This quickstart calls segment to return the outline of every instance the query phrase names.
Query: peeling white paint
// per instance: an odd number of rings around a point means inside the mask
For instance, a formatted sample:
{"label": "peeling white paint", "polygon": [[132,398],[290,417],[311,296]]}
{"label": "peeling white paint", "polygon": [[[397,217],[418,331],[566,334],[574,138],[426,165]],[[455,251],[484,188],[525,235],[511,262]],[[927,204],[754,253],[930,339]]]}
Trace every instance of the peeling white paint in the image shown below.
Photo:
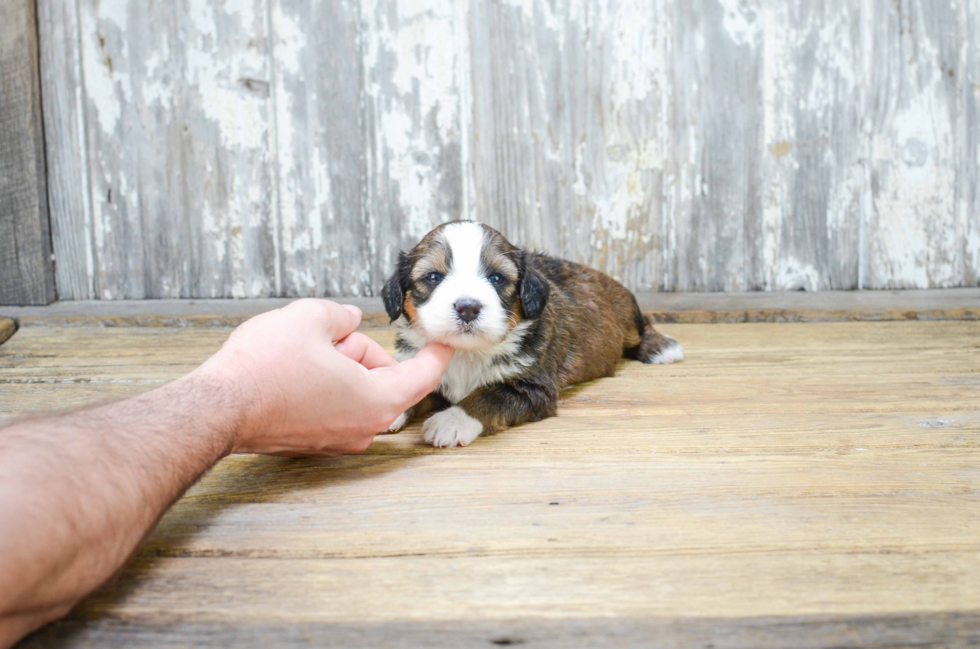
{"label": "peeling white paint", "polygon": [[174,106],[173,102],[175,89],[175,84],[166,74],[171,62],[171,51],[168,37],[162,37],[160,48],[154,51],[144,64],[144,79],[141,85],[142,101],[149,105],[158,104],[161,109],[168,112],[173,110]]}
{"label": "peeling white paint", "polygon": [[[127,101],[126,91],[129,86],[127,74],[110,68],[111,58],[106,54],[103,44],[107,36],[103,32],[111,30],[113,34],[125,34],[126,27],[125,10],[111,14],[115,20],[122,20],[120,24],[93,12],[86,12],[81,16],[83,33],[82,46],[82,58],[85,77],[86,93],[90,106],[93,108],[102,132],[110,136],[116,131],[122,111],[120,100],[120,93]],[[116,5],[122,4],[121,0],[117,0]]]}
{"label": "peeling white paint", "polygon": [[276,61],[282,72],[297,75],[301,73],[300,56],[307,43],[306,36],[302,28],[287,14],[282,11],[281,6],[275,4],[273,11],[273,23],[276,29],[276,42],[275,47]]}
{"label": "peeling white paint", "polygon": [[784,184],[780,167],[784,163],[776,153],[796,139],[795,124],[786,114],[784,93],[791,74],[790,45],[787,41],[790,33],[786,26],[787,18],[785,4],[767,8],[762,11],[762,28],[766,51],[762,60],[763,139],[765,147],[766,174],[764,178],[762,216],[763,257],[766,267],[771,269],[769,275],[779,271],[779,255],[782,244],[780,227],[784,216],[783,208],[785,199]]}
{"label": "peeling white paint", "polygon": [[642,172],[662,169],[664,163],[660,158],[660,146],[657,140],[644,142],[641,150],[629,150],[617,160],[610,160],[607,169],[607,182],[613,191],[607,198],[596,198],[595,223],[606,235],[614,240],[628,240],[636,233],[630,226],[632,220],[640,216],[638,212],[644,205],[647,199],[642,180]]}
{"label": "peeling white paint", "polygon": [[199,1],[189,3],[187,16],[192,24],[195,28],[196,34],[193,38],[202,40],[207,39],[214,39],[217,35],[217,27],[214,17],[214,10],[211,3]]}
{"label": "peeling white paint", "polygon": [[760,27],[758,19],[759,8],[757,0],[718,0],[724,13],[723,28],[735,44],[742,46],[755,46]]}
{"label": "peeling white paint", "polygon": [[[787,2],[726,0],[700,5],[696,17],[673,0],[592,0],[449,3],[438,0],[340,0],[360,40],[346,54],[364,65],[345,67],[337,83],[357,85],[362,103],[353,122],[365,130],[363,156],[324,137],[333,89],[316,84],[317,75],[337,64],[321,44],[314,5],[276,0],[209,0],[169,6],[140,0],[70,1],[79,6],[80,58],[85,88],[73,95],[86,104],[91,207],[82,217],[88,245],[77,270],[106,298],[133,296],[143,289],[139,251],[152,250],[158,231],[146,219],[171,207],[154,203],[187,192],[194,265],[178,251],[154,290],[187,295],[183,282],[194,273],[207,295],[256,296],[273,292],[367,294],[377,290],[378,269],[401,245],[449,218],[490,215],[511,227],[510,235],[621,276],[633,287],[703,288],[706,276],[728,288],[824,288],[857,251],[857,284],[878,288],[958,285],[980,257],[980,232],[961,176],[980,165],[980,151],[965,151],[966,106],[980,104],[980,88],[967,41],[980,9],[953,0]],[[176,187],[169,196],[136,166],[156,144],[186,149],[166,151],[175,168],[160,176]],[[175,18],[150,45],[139,41],[148,11]],[[944,60],[949,45],[927,30],[938,24],[965,25],[947,36],[960,39],[957,62]],[[338,172],[363,187],[363,202],[346,212],[350,192],[334,190]],[[737,83],[723,63],[738,56]],[[956,66],[955,80],[937,61]],[[732,148],[721,136],[731,123]]]}
{"label": "peeling white paint", "polygon": [[[614,108],[621,109],[629,102],[644,102],[653,91],[666,62],[654,55],[656,51],[655,37],[657,24],[652,20],[650,0],[624,0],[614,11],[600,18],[599,28],[608,35],[613,59],[616,63],[612,67],[611,99]],[[609,22],[608,26],[602,25],[603,18]]]}
{"label": "peeling white paint", "polygon": [[[315,295],[315,290],[318,284],[317,280],[310,268],[302,268],[294,266],[288,266],[287,271],[291,285],[299,288],[299,294],[304,296]],[[305,293],[302,289],[306,289]]]}
{"label": "peeling white paint", "polygon": [[468,7],[466,3],[454,3],[455,8],[454,23],[454,50],[457,54],[455,76],[457,86],[459,127],[460,169],[462,177],[461,190],[462,213],[458,216],[464,220],[477,220],[477,207],[474,202],[475,198],[474,176],[470,156],[470,143],[472,135],[471,123],[473,94],[469,31],[466,27],[468,16]]}
{"label": "peeling white paint", "polygon": [[321,156],[321,149],[316,145],[313,149],[313,167],[311,171],[313,178],[314,193],[310,208],[306,215],[311,234],[311,246],[314,251],[321,252],[323,245],[323,228],[324,214],[329,221],[335,221],[337,217],[331,208],[331,190],[328,164]]}
{"label": "peeling white paint", "polygon": [[871,252],[875,271],[872,280],[876,288],[904,288],[926,286],[952,286],[962,281],[962,268],[958,257],[955,236],[955,171],[952,127],[943,101],[941,81],[937,79],[917,93],[908,95],[904,106],[896,107],[888,128],[872,138],[872,151],[878,186],[874,201],[876,224]]}
{"label": "peeling white paint", "polygon": [[[443,146],[459,138],[460,83],[456,76],[458,70],[455,31],[465,27],[456,23],[460,16],[451,3],[434,0],[400,0],[390,5],[380,0],[364,0],[361,13],[372,21],[366,38],[365,65],[368,82],[366,92],[377,114],[379,160],[387,161],[389,177],[398,184],[398,199],[406,220],[406,231],[412,238],[420,238],[437,222],[459,218],[460,214],[438,213],[435,202],[439,179],[431,166],[441,158]],[[433,117],[437,132],[431,133],[426,129]]]}
{"label": "peeling white paint", "polygon": [[204,115],[218,124],[223,143],[230,149],[254,149],[264,147],[267,134],[265,117],[258,104],[243,95],[242,91],[226,88],[212,81],[201,83],[202,99],[201,104]]}
{"label": "peeling white paint", "polygon": [[772,286],[772,290],[800,290],[815,291],[821,288],[821,280],[819,271],[813,266],[792,258],[783,259],[778,269]]}
{"label": "peeling white paint", "polygon": [[[274,243],[275,289],[277,294],[283,294],[282,268],[284,259],[289,260],[295,252],[294,234],[299,222],[297,203],[301,200],[301,189],[296,178],[298,161],[294,149],[296,138],[293,119],[295,99],[285,85],[300,67],[292,62],[300,56],[300,39],[294,36],[296,23],[284,12],[280,3],[275,2],[268,5],[267,12],[272,40],[273,67],[272,94],[273,110],[272,125],[276,164],[274,187],[276,212],[273,230]],[[287,264],[287,277],[293,264]]]}

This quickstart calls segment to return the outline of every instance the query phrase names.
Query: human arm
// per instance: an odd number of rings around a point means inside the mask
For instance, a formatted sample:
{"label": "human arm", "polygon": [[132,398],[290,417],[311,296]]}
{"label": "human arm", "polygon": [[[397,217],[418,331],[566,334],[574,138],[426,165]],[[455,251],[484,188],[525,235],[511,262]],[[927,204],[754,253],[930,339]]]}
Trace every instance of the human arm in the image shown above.
{"label": "human arm", "polygon": [[402,412],[435,388],[453,352],[447,348],[432,344],[412,360],[397,364],[372,340],[354,331],[360,322],[360,313],[323,300],[300,300],[283,309],[253,318],[233,333],[221,350],[194,372],[150,392],[118,402],[18,421],[0,430],[0,647],[7,647],[28,632],[66,613],[81,599],[117,571],[174,500],[217,460],[232,452],[298,455],[335,455],[361,451]]}

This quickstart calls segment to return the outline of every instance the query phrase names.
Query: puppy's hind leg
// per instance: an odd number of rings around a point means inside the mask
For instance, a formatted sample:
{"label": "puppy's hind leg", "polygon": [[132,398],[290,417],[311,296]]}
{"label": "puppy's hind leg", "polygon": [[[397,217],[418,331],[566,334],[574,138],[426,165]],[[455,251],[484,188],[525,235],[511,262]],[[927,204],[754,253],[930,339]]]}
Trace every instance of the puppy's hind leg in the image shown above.
{"label": "puppy's hind leg", "polygon": [[636,359],[648,364],[667,364],[684,360],[683,346],[670,336],[656,331],[649,319],[645,318],[645,325]]}

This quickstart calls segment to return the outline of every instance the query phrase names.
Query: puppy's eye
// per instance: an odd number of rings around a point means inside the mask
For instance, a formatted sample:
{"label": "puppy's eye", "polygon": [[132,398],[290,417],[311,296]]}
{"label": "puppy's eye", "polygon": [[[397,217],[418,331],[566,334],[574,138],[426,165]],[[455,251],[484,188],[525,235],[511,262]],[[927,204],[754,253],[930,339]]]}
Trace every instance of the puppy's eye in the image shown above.
{"label": "puppy's eye", "polygon": [[441,282],[443,279],[443,275],[437,272],[431,272],[425,276],[426,281],[435,284]]}
{"label": "puppy's eye", "polygon": [[492,284],[499,284],[504,280],[503,276],[499,273],[493,273],[488,277],[488,281]]}

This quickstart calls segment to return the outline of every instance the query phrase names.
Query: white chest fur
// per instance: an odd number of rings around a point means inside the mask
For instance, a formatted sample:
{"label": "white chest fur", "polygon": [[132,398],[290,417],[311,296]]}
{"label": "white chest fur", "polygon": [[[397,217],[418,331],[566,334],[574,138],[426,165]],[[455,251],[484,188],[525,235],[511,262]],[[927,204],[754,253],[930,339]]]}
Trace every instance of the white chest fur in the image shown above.
{"label": "white chest fur", "polygon": [[[530,323],[522,322],[507,335],[504,340],[492,347],[480,350],[457,350],[437,390],[453,404],[458,403],[479,387],[501,382],[518,375],[534,362],[533,358],[520,353],[520,344]],[[413,356],[425,343],[425,339],[417,332],[406,327],[400,331],[400,336],[414,348],[411,352],[398,354],[400,360]]]}

